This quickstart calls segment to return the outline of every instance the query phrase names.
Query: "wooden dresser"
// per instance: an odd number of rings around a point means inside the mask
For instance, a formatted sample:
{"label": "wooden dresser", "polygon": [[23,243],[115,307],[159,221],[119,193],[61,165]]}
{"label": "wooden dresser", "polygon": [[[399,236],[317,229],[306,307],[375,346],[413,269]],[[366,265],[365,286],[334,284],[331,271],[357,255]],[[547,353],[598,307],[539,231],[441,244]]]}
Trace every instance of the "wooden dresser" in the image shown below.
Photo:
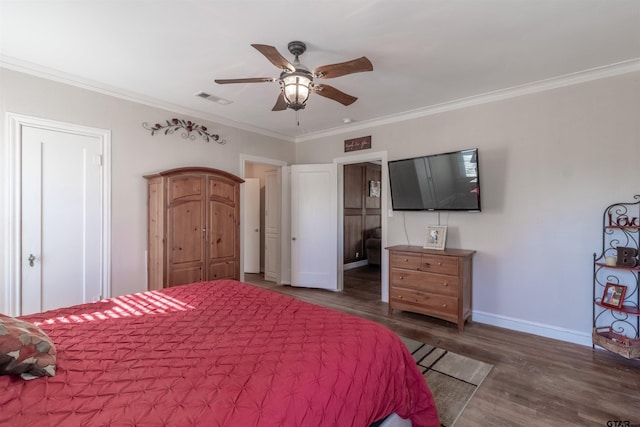
{"label": "wooden dresser", "polygon": [[239,240],[240,186],[243,180],[225,171],[202,167],[184,167],[145,176],[148,183],[148,289],[153,290],[200,281],[229,278],[239,279],[240,244]]}
{"label": "wooden dresser", "polygon": [[459,332],[463,331],[465,320],[471,316],[472,308],[472,259],[475,251],[470,250],[450,249],[442,251],[422,248],[418,246],[399,245],[386,248],[390,254],[389,277],[389,314],[391,315],[394,309],[398,309],[423,314],[452,322],[457,324]]}

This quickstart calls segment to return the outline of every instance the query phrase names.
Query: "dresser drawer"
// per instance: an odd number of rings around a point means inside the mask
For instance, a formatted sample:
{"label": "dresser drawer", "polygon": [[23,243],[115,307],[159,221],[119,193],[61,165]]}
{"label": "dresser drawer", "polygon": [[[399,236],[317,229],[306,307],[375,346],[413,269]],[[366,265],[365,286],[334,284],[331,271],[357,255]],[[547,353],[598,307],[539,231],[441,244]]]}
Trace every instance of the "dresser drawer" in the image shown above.
{"label": "dresser drawer", "polygon": [[399,287],[434,293],[456,296],[458,295],[459,276],[451,276],[432,273],[417,272],[391,269],[391,281],[390,285],[393,287]]}
{"label": "dresser drawer", "polygon": [[391,298],[394,303],[405,305],[415,306],[417,312],[421,312],[430,315],[448,320],[457,319],[458,309],[458,298],[444,295],[426,293],[424,292],[400,288],[395,288],[391,290]]}
{"label": "dresser drawer", "polygon": [[465,321],[472,315],[472,258],[475,251],[457,249],[433,250],[417,246],[403,245],[387,247],[389,251],[389,263],[388,314],[392,315],[394,309],[423,314],[456,323],[459,333],[463,331]]}
{"label": "dresser drawer", "polygon": [[422,264],[420,267],[421,271],[452,275],[458,275],[458,257],[431,255],[422,255]]}
{"label": "dresser drawer", "polygon": [[391,253],[390,260],[390,265],[394,268],[398,268],[410,270],[420,270],[423,264],[423,259],[422,255],[418,254],[402,253]]}

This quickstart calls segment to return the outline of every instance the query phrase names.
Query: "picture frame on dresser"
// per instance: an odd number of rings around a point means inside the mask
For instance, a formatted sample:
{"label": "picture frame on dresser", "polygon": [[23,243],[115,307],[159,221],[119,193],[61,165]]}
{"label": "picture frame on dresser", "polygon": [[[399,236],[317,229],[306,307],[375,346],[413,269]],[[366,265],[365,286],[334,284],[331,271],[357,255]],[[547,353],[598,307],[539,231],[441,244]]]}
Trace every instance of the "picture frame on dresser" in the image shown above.
{"label": "picture frame on dresser", "polygon": [[445,249],[446,242],[447,226],[436,225],[431,225],[427,227],[423,248],[428,249],[441,250]]}

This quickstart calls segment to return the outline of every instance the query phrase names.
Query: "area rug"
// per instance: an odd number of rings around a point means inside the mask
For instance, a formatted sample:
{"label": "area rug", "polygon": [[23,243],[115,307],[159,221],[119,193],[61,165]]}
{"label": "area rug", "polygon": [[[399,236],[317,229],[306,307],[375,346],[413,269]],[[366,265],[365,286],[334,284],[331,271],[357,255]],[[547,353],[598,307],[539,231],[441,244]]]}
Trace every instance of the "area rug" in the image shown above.
{"label": "area rug", "polygon": [[434,397],[442,427],[452,427],[494,365],[489,364],[438,348],[404,337],[400,337],[410,351],[423,374]]}

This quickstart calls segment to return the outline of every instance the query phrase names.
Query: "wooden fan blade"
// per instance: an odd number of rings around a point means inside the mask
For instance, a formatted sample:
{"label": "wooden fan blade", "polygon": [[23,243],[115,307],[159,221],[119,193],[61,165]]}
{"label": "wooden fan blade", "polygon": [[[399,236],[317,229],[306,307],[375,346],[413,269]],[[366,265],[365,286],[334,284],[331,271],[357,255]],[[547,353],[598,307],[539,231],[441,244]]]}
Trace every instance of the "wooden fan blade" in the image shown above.
{"label": "wooden fan blade", "polygon": [[286,59],[279,53],[275,47],[266,45],[258,44],[252,44],[251,46],[258,50],[260,52],[273,64],[277,67],[281,69],[288,69],[291,71],[295,71],[295,67]]}
{"label": "wooden fan blade", "polygon": [[350,105],[355,102],[358,98],[347,94],[333,87],[328,85],[316,84],[313,89],[315,93],[322,96],[336,101],[346,106]]}
{"label": "wooden fan blade", "polygon": [[373,71],[373,66],[369,59],[363,56],[363,57],[346,62],[322,66],[315,69],[313,73],[316,77],[325,79],[338,77],[354,73],[370,71]]}
{"label": "wooden fan blade", "polygon": [[240,79],[216,79],[215,82],[219,84],[242,83],[253,83],[272,82],[276,80],[273,78],[242,78]]}
{"label": "wooden fan blade", "polygon": [[286,110],[288,106],[284,96],[284,92],[280,92],[280,94],[276,102],[276,103],[272,109],[272,111],[279,111]]}

